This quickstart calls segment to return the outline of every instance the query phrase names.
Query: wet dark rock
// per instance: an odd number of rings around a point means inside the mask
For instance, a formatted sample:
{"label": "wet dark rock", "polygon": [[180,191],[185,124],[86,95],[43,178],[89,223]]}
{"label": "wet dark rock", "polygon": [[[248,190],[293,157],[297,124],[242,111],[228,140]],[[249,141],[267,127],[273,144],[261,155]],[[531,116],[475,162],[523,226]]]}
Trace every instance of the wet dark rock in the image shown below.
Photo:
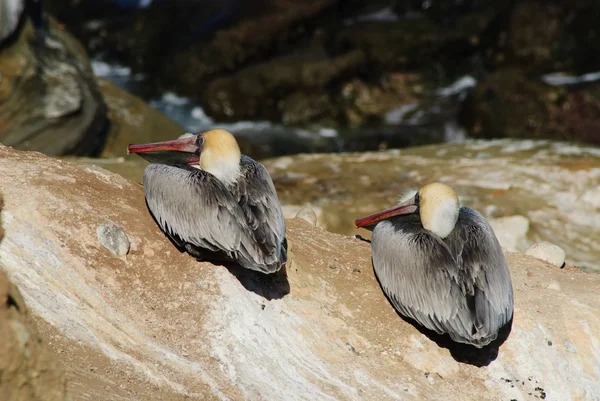
{"label": "wet dark rock", "polygon": [[29,24],[25,24],[16,42],[0,52],[0,107],[0,143],[24,150],[36,150],[51,155],[89,155],[98,154],[104,143],[107,123],[106,116],[106,107],[97,87],[85,52],[72,36],[57,26],[53,26],[51,35],[46,36],[36,35]]}
{"label": "wet dark rock", "polygon": [[471,93],[466,102],[462,113],[463,121],[471,136],[482,138],[499,138],[503,137],[524,138],[540,138],[571,139],[556,119],[552,119],[552,111],[561,95],[562,89],[548,86],[541,81],[528,79],[518,68],[500,70],[486,76]]}
{"label": "wet dark rock", "polygon": [[469,135],[478,138],[500,138],[504,137],[521,138],[539,138],[575,141],[592,144],[600,144],[598,133],[600,129],[600,82],[570,86],[553,86],[545,84],[541,79],[535,80],[524,74],[522,70],[515,68],[506,68],[487,75],[470,94],[461,113],[461,120],[468,130]]}
{"label": "wet dark rock", "polygon": [[310,122],[319,123],[326,126],[332,126],[336,124],[339,117],[340,111],[339,105],[331,95],[327,93],[309,93],[300,91],[293,93],[285,98],[280,102],[282,123],[286,125],[302,125]]}
{"label": "wet dark rock", "polygon": [[317,95],[334,82],[348,75],[352,75],[365,64],[362,52],[353,51],[335,58],[322,54],[313,55],[312,49],[306,53],[297,55],[280,57],[242,70],[230,77],[220,78],[210,83],[203,94],[205,110],[217,119],[235,120],[252,118],[275,119],[281,118],[282,113],[280,109],[279,102],[295,92],[304,90],[310,91],[308,96],[320,98],[322,105],[318,105],[311,111],[302,111],[306,116],[300,114],[291,117],[289,111],[302,95],[287,100],[283,105],[287,108],[286,119],[296,122],[305,122],[322,115],[323,104],[327,107],[327,97]]}
{"label": "wet dark rock", "polygon": [[510,25],[507,37],[510,50],[507,61],[518,64],[526,71],[539,73],[553,71],[589,72],[600,67],[600,58],[597,57],[600,47],[596,38],[599,33],[597,21],[600,16],[600,3],[588,1],[576,2],[558,1],[542,2],[532,0],[516,3],[510,19]]}
{"label": "wet dark rock", "polygon": [[[465,53],[473,53],[477,48],[478,41],[477,37],[485,28],[489,18],[470,18],[452,27],[446,27],[426,19],[409,19],[391,23],[380,23],[374,22],[356,23],[343,30],[336,36],[334,44],[336,50],[353,49],[361,49],[366,55],[370,65],[380,71],[401,68],[417,68],[425,66],[429,63],[441,61],[445,58],[453,58],[463,57]],[[456,48],[460,48],[460,54],[456,54]]]}
{"label": "wet dark rock", "polygon": [[557,118],[561,121],[569,135],[581,142],[600,146],[600,84],[597,83],[592,86],[580,91],[575,91],[567,93],[559,107],[556,111]]}
{"label": "wet dark rock", "polygon": [[[148,7],[127,12],[110,5],[106,8],[103,3],[84,1],[74,5],[68,0],[52,0],[50,8],[58,17],[79,35],[89,49],[110,59],[117,59],[122,63],[132,67],[134,71],[147,73],[152,77],[186,95],[197,96],[208,82],[223,73],[230,73],[251,63],[268,59],[299,38],[310,36],[313,28],[308,28],[313,19],[341,1],[337,0],[315,0],[308,2],[300,2],[292,0],[226,1],[199,0],[195,1],[155,1]],[[82,14],[89,20],[88,24],[82,23]]]}
{"label": "wet dark rock", "polygon": [[[316,0],[308,2],[300,2],[292,0],[266,0],[253,4],[253,10],[236,22],[219,30],[209,40],[201,40],[186,48],[173,53],[173,62],[166,65],[163,75],[166,81],[173,79],[172,83],[175,88],[186,94],[194,95],[204,88],[208,82],[218,76],[242,69],[253,63],[259,63],[278,55],[284,54],[294,47],[303,46],[305,38],[311,38],[316,27],[315,20],[333,7],[340,0]],[[277,69],[270,72],[277,74]]]}

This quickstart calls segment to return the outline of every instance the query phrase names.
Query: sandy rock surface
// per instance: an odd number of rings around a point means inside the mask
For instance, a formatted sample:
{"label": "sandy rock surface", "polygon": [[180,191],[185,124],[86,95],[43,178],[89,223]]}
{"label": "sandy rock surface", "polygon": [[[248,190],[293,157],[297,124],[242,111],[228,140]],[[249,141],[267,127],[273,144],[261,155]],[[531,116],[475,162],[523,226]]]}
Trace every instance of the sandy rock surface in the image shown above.
{"label": "sandy rock surface", "polygon": [[[510,335],[495,356],[492,349],[482,358],[443,347],[444,341],[425,335],[399,317],[384,296],[372,272],[369,244],[352,237],[330,233],[301,219],[288,220],[288,238],[291,249],[286,275],[269,280],[238,270],[197,262],[187,255],[179,253],[161,233],[147,212],[141,186],[100,168],[79,165],[0,146],[0,190],[4,195],[3,224],[7,234],[0,246],[0,266],[19,287],[27,304],[34,312],[42,336],[58,354],[67,370],[68,388],[74,400],[176,400],[191,399],[314,400],[532,400],[600,400],[600,276],[569,267],[554,269],[531,256],[507,253],[515,292],[515,318]],[[115,256],[99,243],[96,232],[98,225],[117,224],[128,236],[131,247],[127,256]]]}

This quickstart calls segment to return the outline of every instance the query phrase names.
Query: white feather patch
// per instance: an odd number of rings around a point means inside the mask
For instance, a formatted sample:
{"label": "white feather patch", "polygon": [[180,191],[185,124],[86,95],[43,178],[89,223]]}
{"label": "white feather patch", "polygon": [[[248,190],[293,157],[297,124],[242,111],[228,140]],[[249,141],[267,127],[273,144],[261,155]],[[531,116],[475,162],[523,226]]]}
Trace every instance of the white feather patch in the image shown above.
{"label": "white feather patch", "polygon": [[404,202],[414,197],[418,191],[418,189],[416,188],[410,188],[403,192],[399,198],[397,203],[399,204]]}

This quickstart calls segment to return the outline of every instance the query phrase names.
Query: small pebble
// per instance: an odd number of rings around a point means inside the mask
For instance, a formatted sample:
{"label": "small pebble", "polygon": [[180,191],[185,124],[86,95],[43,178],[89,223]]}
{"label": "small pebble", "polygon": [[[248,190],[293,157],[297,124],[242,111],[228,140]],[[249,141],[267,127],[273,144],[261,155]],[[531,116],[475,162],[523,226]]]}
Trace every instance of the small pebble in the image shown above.
{"label": "small pebble", "polygon": [[129,252],[130,246],[129,240],[125,232],[121,228],[116,225],[111,223],[98,226],[96,231],[99,242],[113,254],[119,256],[124,256]]}
{"label": "small pebble", "polygon": [[317,226],[317,216],[313,209],[309,206],[305,206],[297,212],[296,217],[296,218],[300,218],[306,221],[313,226]]}
{"label": "small pebble", "polygon": [[525,251],[526,255],[532,256],[555,266],[561,268],[564,266],[565,260],[565,254],[564,250],[560,247],[554,244],[547,242],[542,242],[535,244]]}
{"label": "small pebble", "polygon": [[552,290],[559,291],[561,290],[561,286],[560,285],[556,280],[552,280],[548,285],[547,288]]}

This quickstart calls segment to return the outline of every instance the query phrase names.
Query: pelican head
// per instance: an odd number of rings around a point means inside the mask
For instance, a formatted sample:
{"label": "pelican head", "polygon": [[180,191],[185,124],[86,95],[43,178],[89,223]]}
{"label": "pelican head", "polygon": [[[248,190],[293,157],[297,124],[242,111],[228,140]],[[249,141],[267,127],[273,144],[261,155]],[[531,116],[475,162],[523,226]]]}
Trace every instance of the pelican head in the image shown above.
{"label": "pelican head", "polygon": [[199,135],[203,138],[203,148],[200,155],[199,167],[204,170],[212,174],[225,183],[230,183],[236,180],[240,173],[240,162],[241,152],[235,137],[228,131],[221,129],[214,129]]}
{"label": "pelican head", "polygon": [[209,172],[225,184],[229,184],[236,180],[240,173],[240,161],[241,153],[235,137],[227,131],[222,129],[215,129],[199,134],[186,133],[175,140],[155,143],[135,145],[129,145],[127,153],[136,153],[151,162],[173,165],[180,165],[185,164]]}
{"label": "pelican head", "polygon": [[458,197],[452,188],[445,184],[439,182],[435,182],[426,185],[417,191],[413,190],[406,193],[401,197],[400,202],[396,206],[360,219],[356,220],[356,226],[368,228],[374,227],[380,221],[398,216],[416,213],[419,213],[420,220],[423,227],[441,238],[446,238],[451,232],[458,221],[459,211],[460,207]]}

